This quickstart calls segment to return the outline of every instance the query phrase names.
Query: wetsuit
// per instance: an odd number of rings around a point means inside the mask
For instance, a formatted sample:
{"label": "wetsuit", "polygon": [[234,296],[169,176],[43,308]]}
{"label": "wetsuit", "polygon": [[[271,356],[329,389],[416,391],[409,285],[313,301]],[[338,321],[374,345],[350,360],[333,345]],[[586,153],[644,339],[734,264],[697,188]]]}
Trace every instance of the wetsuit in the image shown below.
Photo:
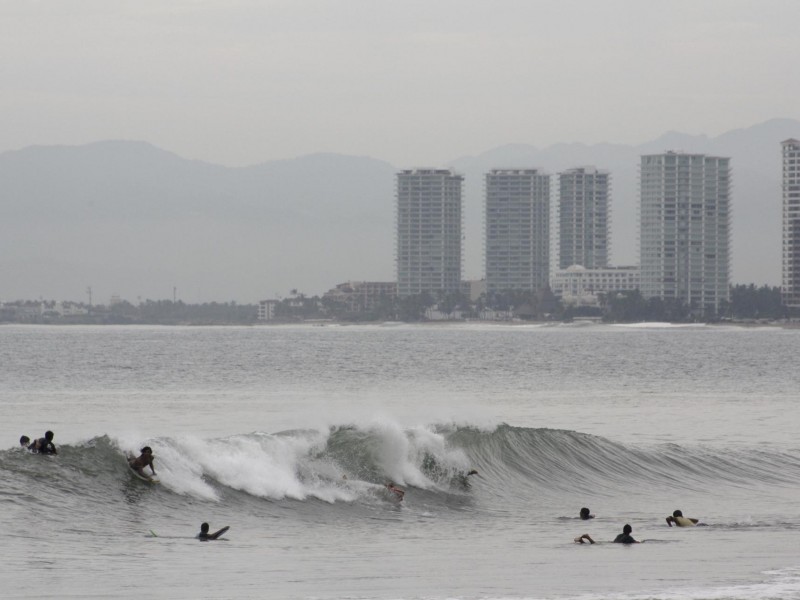
{"label": "wetsuit", "polygon": [[43,437],[34,442],[29,448],[40,454],[57,454],[56,449],[52,441],[48,441]]}
{"label": "wetsuit", "polygon": [[614,539],[614,543],[618,543],[627,544],[638,543],[630,534],[621,533]]}

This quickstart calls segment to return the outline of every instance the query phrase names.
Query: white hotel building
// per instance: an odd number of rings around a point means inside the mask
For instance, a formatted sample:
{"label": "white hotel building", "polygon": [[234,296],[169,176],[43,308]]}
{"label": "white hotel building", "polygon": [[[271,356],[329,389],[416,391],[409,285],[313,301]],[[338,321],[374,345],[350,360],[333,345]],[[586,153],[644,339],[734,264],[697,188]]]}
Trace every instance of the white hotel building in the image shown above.
{"label": "white hotel building", "polygon": [[485,175],[485,261],[486,287],[489,294],[510,290],[537,291],[549,284],[550,240],[550,175],[535,169],[494,169]]}
{"label": "white hotel building", "polygon": [[698,313],[706,315],[717,311],[721,302],[729,300],[730,196],[730,159],[699,154],[668,153],[642,156],[640,170],[640,243],[641,292],[644,298],[680,299]]}
{"label": "white hotel building", "polygon": [[789,307],[800,308],[800,141],[793,139],[782,141],[783,167],[782,188],[783,210],[782,281],[781,291],[783,303]]}
{"label": "white hotel building", "polygon": [[633,291],[639,289],[640,281],[640,271],[638,266],[625,266],[588,269],[580,265],[573,265],[565,269],[560,269],[556,271],[551,279],[551,288],[554,295],[559,298],[566,304],[572,305],[599,306],[601,295],[619,291]]}
{"label": "white hotel building", "polygon": [[558,213],[559,231],[559,268],[565,269],[573,265],[581,265],[589,269],[606,267],[609,261],[610,187],[610,175],[607,171],[599,170],[594,167],[578,167],[559,173]]}
{"label": "white hotel building", "polygon": [[437,292],[458,292],[461,283],[463,218],[462,197],[463,176],[448,169],[416,169],[400,171],[396,177],[397,222],[396,257],[398,298],[427,292],[435,296]]}

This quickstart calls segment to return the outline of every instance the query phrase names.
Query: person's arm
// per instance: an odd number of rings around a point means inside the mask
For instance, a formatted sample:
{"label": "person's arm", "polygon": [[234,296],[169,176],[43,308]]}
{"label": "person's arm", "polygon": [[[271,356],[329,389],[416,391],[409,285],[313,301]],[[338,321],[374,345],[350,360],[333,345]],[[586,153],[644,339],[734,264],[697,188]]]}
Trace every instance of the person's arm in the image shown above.
{"label": "person's arm", "polygon": [[226,526],[214,533],[209,535],[209,538],[214,540],[218,539],[221,535],[228,531],[229,527],[230,526]]}
{"label": "person's arm", "polygon": [[580,536],[575,538],[574,541],[577,543],[583,544],[585,539],[586,540],[591,544],[595,543],[593,539],[588,535],[590,534],[584,534]]}
{"label": "person's arm", "polygon": [[666,521],[669,526],[671,528],[674,521],[674,519],[672,516],[668,516],[667,518],[666,516]]}
{"label": "person's arm", "polygon": [[156,475],[155,468],[154,470],[153,458],[151,458],[149,462],[149,465],[153,475]]}

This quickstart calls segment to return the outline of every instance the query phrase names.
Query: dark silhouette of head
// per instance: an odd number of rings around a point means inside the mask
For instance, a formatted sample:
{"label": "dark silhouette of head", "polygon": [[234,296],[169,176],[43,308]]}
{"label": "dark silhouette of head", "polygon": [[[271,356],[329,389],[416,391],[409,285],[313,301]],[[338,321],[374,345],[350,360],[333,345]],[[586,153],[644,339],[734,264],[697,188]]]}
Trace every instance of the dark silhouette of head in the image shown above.
{"label": "dark silhouette of head", "polygon": [[45,434],[45,440],[49,442],[53,440],[54,434],[53,432],[48,430]]}
{"label": "dark silhouette of head", "polygon": [[205,522],[201,524],[201,533],[208,533],[209,529],[209,524]]}
{"label": "dark silhouette of head", "polygon": [[140,452],[143,454],[147,453],[148,454],[152,454],[152,449],[148,446],[144,446],[146,447],[141,448]]}
{"label": "dark silhouette of head", "polygon": [[590,518],[590,509],[586,507],[584,507],[580,509],[580,518],[584,520],[586,520]]}
{"label": "dark silhouette of head", "polygon": [[29,445],[30,441],[30,439],[28,436],[22,435],[19,441],[21,446],[25,446]]}
{"label": "dark silhouette of head", "polygon": [[623,533],[626,534],[631,534],[632,532],[632,527],[628,524],[626,524],[623,529]]}
{"label": "dark silhouette of head", "polygon": [[673,513],[673,517],[675,518],[679,517],[683,517],[682,512],[681,510],[675,510]]}
{"label": "dark silhouette of head", "polygon": [[478,475],[478,471],[474,469],[471,469],[467,474],[467,476]]}

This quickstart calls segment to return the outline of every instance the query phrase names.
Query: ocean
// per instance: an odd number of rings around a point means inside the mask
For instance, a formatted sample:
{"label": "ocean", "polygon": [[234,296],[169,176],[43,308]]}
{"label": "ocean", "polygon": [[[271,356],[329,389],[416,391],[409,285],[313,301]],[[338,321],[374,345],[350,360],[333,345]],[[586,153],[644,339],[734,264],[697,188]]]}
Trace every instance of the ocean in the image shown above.
{"label": "ocean", "polygon": [[[0,514],[0,597],[106,598],[493,599],[647,600],[800,599],[800,414],[798,410],[800,329],[769,327],[634,325],[412,325],[388,323],[382,325],[225,327],[73,326],[0,326]],[[146,445],[153,447],[159,485],[132,477],[124,457]],[[35,456],[18,448],[19,435],[39,437],[54,430],[58,456]],[[664,519],[677,508],[706,526],[670,529]],[[218,542],[198,542],[200,523],[231,528]],[[610,544],[627,523],[640,545]],[[390,481],[406,490],[401,502],[385,488]],[[602,543],[579,545],[572,540],[585,532]],[[584,505],[597,517],[586,522],[577,517]]]}

